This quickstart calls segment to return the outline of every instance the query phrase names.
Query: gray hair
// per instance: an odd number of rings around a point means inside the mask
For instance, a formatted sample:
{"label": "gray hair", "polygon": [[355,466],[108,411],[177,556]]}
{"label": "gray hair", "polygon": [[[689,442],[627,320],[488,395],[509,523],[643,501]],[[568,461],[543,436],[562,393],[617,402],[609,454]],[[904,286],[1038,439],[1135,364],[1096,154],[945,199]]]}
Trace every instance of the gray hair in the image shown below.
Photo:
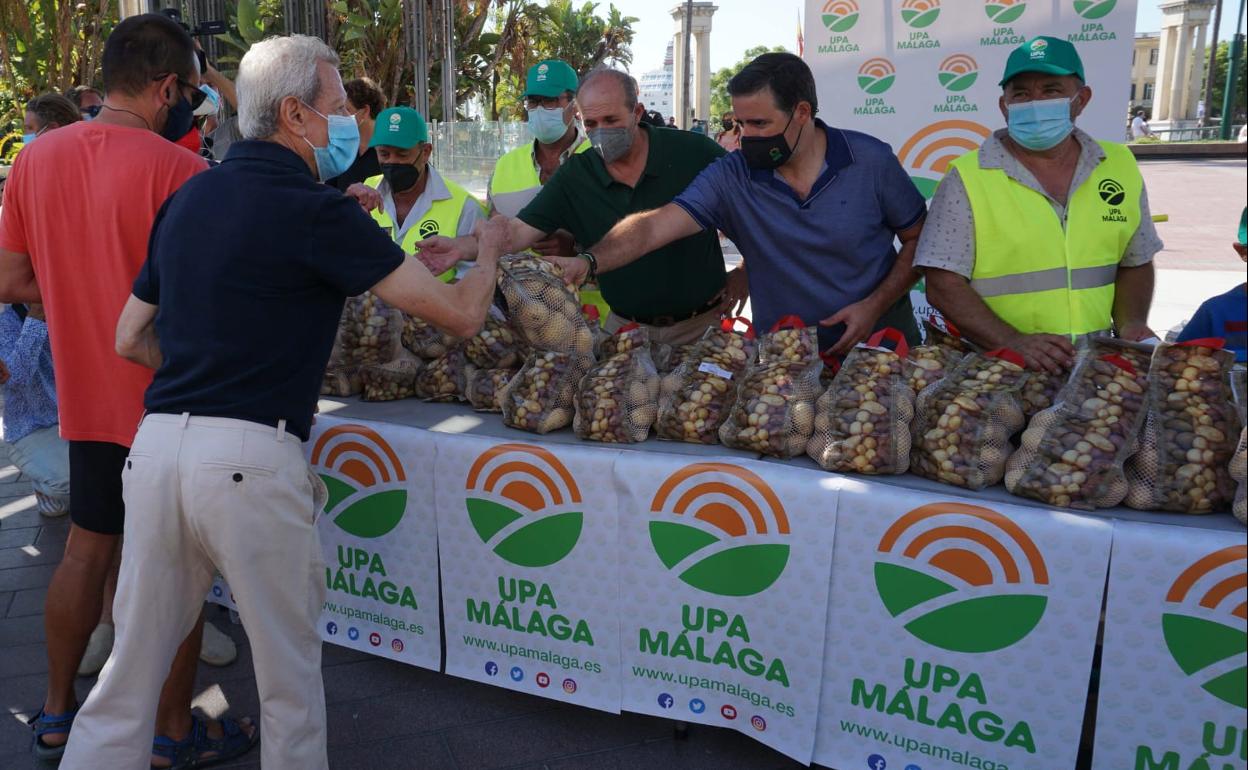
{"label": "gray hair", "polygon": [[583,92],[598,78],[605,77],[615,81],[621,88],[624,94],[626,109],[633,110],[638,102],[639,87],[637,81],[628,73],[601,65],[591,70],[580,82],[577,92],[578,97]]}
{"label": "gray hair", "polygon": [[321,86],[317,70],[318,63],[323,61],[337,67],[341,59],[319,38],[297,34],[283,37],[273,37],[252,45],[239,64],[237,79],[239,130],[244,139],[266,139],[277,133],[280,104],[285,97],[294,96],[310,106],[318,96]]}

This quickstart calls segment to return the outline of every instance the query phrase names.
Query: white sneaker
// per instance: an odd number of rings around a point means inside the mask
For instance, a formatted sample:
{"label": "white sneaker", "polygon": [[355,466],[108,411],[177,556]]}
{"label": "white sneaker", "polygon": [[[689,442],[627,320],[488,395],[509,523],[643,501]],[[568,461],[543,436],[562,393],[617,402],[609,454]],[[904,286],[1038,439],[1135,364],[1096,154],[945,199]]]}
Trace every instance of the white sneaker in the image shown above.
{"label": "white sneaker", "polygon": [[36,490],[35,494],[38,512],[45,517],[53,518],[65,515],[69,512],[69,501],[67,497],[58,497],[46,495]]}
{"label": "white sneaker", "polygon": [[88,677],[98,674],[111,654],[114,642],[114,628],[113,624],[99,623],[92,632],[85,652],[78,668],[78,675]]}
{"label": "white sneaker", "polygon": [[237,647],[234,641],[227,635],[210,622],[204,621],[203,640],[199,659],[206,664],[219,667],[229,665],[237,659]]}

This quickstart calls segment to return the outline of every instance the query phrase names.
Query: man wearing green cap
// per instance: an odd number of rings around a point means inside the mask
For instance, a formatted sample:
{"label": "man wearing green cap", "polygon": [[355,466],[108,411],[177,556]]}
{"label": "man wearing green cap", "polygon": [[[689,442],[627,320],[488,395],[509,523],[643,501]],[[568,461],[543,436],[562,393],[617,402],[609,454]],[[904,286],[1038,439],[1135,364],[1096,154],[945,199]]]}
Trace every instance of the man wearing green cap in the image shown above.
{"label": "man wearing green cap", "polygon": [[1154,336],[1146,324],[1154,284],[1153,257],[1162,247],[1151,219],[1145,187],[1133,155],[1122,145],[1097,141],[1073,125],[1092,98],[1079,55],[1071,43],[1054,37],[1038,37],[1013,50],[1007,62],[999,105],[1008,127],[993,134],[978,149],[955,160],[933,197],[914,264],[926,273],[928,300],[974,342],[989,348],[1008,347],[1021,353],[1031,368],[1060,372],[1073,363],[1074,343],[1082,335],[1113,329],[1123,338],[1138,340]]}
{"label": "man wearing green cap", "polygon": [[[394,107],[382,111],[378,116],[369,147],[375,148],[382,173],[348,189],[346,193],[363,201],[370,199],[369,190],[376,190],[371,213],[375,221],[409,254],[416,254],[416,244],[423,239],[437,235],[453,237],[471,234],[476,224],[485,218],[483,206],[474,197],[456,183],[441,176],[429,163],[432,150],[426,122],[419,112],[409,107]],[[453,266],[438,277],[449,282],[457,272]]]}
{"label": "man wearing green cap", "polygon": [[[1248,283],[1241,283],[1229,291],[1206,300],[1198,309],[1179,335],[1176,341],[1186,341],[1204,338],[1221,338],[1225,340],[1225,348],[1235,354],[1236,362],[1241,365],[1248,361]],[[1241,260],[1248,261],[1248,207],[1241,214],[1236,241],[1231,245]]]}

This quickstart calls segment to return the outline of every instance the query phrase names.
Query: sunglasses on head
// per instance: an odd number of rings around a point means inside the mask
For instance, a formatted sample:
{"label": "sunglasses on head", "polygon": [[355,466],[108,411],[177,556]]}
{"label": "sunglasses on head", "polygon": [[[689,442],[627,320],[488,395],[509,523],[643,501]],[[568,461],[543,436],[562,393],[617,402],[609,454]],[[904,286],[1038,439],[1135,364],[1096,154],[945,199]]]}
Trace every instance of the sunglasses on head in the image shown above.
{"label": "sunglasses on head", "polygon": [[80,112],[83,116],[87,116],[91,118],[96,118],[102,109],[102,105],[93,105],[91,106],[81,108]]}
{"label": "sunglasses on head", "polygon": [[[194,110],[201,106],[207,97],[206,93],[194,85],[183,79],[179,75],[177,82],[180,87],[191,89],[192,92],[188,99],[191,109]],[[154,81],[162,80],[172,74],[167,72],[151,78]]]}

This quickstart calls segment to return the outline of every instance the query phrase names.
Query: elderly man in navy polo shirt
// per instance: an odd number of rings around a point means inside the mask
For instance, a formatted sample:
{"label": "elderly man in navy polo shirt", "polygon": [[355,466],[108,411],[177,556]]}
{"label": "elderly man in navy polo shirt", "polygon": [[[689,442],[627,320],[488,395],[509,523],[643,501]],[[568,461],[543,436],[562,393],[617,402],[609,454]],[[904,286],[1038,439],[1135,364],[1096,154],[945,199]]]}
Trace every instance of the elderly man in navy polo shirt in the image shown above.
{"label": "elderly man in navy polo shirt", "polygon": [[833,128],[818,120],[816,89],[809,67],[792,53],[768,53],[754,59],[728,82],[735,116],[743,128],[740,150],[711,163],[673,203],[625,218],[591,249],[578,257],[558,259],[570,281],[619,268],[667,243],[706,230],[721,230],[740,248],[747,269],[755,326],[766,329],[787,314],[795,314],[809,324],[819,322],[821,346],[842,354],[880,328],[892,326],[917,343],[918,333],[907,293],[919,277],[911,265],[925,214],[925,202],[887,145],[865,134]]}
{"label": "elderly man in navy polo shirt", "polygon": [[[229,581],[250,640],[261,704],[262,765],[267,768],[327,768],[324,694],[320,670],[321,644],[316,624],[325,596],[324,569],[315,523],[326,492],[304,457],[320,387],[345,298],[367,291],[459,337],[479,330],[493,296],[497,264],[507,232],[504,221],[485,226],[476,265],[457,285],[444,285],[390,239],[353,200],[316,181],[338,176],[357,158],[358,129],[349,111],[334,52],[316,37],[274,37],[252,46],[238,67],[239,123],[244,140],[233,143],[223,164],[185,183],[163,206],[154,223],[147,258],[117,326],[117,352],[157,370],[145,399],[146,413],[124,468],[125,544],[114,612],[117,634],[112,656],[74,725],[62,768],[132,768],[149,766],[158,693],[178,645],[193,626],[216,569]],[[171,746],[167,756],[179,766],[190,766],[181,747]],[[215,213],[211,228],[204,225],[204,211]]]}

